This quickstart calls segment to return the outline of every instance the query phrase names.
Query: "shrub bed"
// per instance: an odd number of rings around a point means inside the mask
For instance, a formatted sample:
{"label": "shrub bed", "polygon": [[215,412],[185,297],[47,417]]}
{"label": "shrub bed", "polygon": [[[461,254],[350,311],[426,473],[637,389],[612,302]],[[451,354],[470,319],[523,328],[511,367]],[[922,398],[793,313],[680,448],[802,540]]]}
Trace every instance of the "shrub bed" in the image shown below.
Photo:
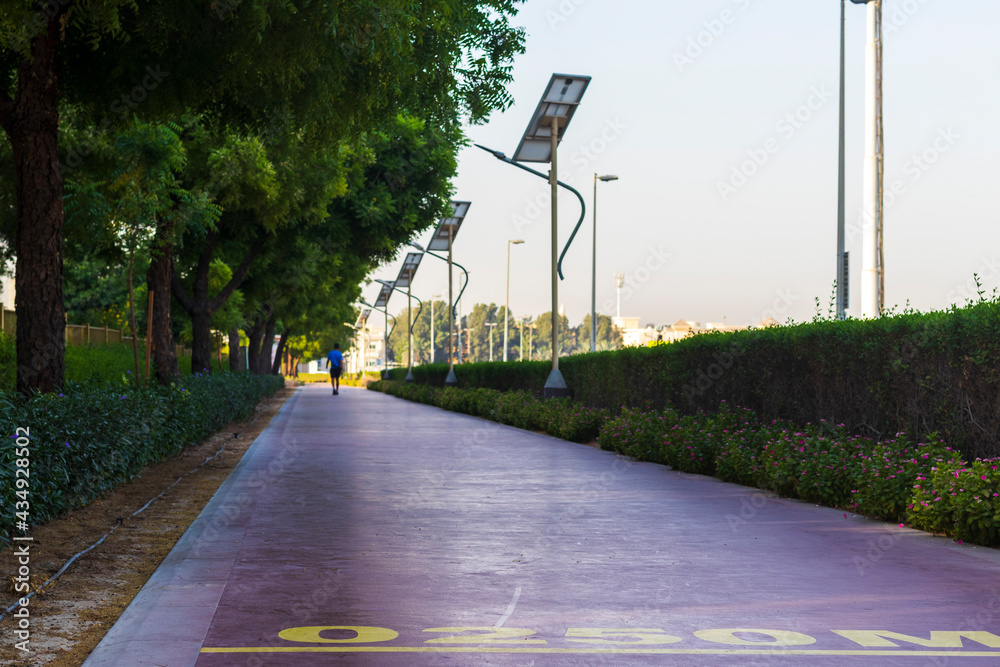
{"label": "shrub bed", "polygon": [[17,499],[14,470],[18,457],[15,437],[29,430],[29,525],[36,525],[88,503],[133,478],[148,464],[159,461],[206,437],[232,421],[248,418],[259,400],[283,386],[283,377],[222,374],[188,376],[179,384],[166,387],[138,387],[127,384],[98,386],[69,384],[62,394],[42,394],[26,399],[14,394],[0,394],[0,424],[7,436],[0,445],[0,505],[10,509],[0,519],[0,545],[8,544],[16,519],[13,512]]}

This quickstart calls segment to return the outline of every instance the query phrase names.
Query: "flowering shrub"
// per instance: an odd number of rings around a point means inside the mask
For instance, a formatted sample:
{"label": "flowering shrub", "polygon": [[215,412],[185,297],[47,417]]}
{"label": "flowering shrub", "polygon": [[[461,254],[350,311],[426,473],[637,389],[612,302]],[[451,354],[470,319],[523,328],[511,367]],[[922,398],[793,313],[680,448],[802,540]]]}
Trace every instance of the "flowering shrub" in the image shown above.
{"label": "flowering shrub", "polygon": [[986,459],[967,464],[955,458],[936,465],[929,473],[918,476],[912,502],[908,508],[907,518],[914,527],[930,531],[944,533],[966,541],[992,546],[1000,546],[1000,459]]}
{"label": "flowering shrub", "polygon": [[558,438],[583,443],[592,441],[596,439],[602,426],[610,416],[606,410],[587,407],[567,399],[552,399],[540,402],[537,414],[539,427],[546,432]]}
{"label": "flowering shrub", "polygon": [[660,448],[667,430],[679,420],[677,413],[671,410],[651,412],[623,408],[620,416],[609,419],[600,430],[597,440],[602,449],[618,452],[640,460],[662,463]]}

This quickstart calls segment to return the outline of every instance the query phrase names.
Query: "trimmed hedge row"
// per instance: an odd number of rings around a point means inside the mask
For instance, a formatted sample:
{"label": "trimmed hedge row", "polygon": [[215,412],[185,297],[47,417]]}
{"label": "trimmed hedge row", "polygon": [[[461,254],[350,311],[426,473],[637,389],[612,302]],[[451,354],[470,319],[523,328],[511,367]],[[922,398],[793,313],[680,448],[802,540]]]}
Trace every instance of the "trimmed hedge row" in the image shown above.
{"label": "trimmed hedge row", "polygon": [[[995,299],[962,308],[924,314],[914,313],[869,320],[827,321],[726,333],[705,333],[666,345],[570,356],[560,360],[560,367],[573,397],[586,406],[618,412],[624,407],[652,410],[671,408],[690,414],[717,410],[723,402],[745,406],[766,419],[784,419],[796,423],[843,423],[849,433],[884,439],[902,431],[923,438],[934,431],[970,459],[1000,456],[1000,300]],[[499,362],[457,365],[456,370],[460,386],[540,392],[550,368],[547,362]],[[414,368],[416,382],[442,387],[447,366],[439,364]],[[392,379],[404,379],[405,368],[389,372]]]}
{"label": "trimmed hedge row", "polygon": [[600,427],[610,416],[606,410],[588,408],[568,399],[543,400],[530,393],[521,391],[502,392],[485,388],[464,389],[452,388],[439,388],[390,380],[371,383],[369,388],[408,400],[436,406],[444,409],[481,417],[523,429],[543,431],[559,438],[582,443],[590,442],[596,439]]}
{"label": "trimmed hedge row", "polygon": [[[0,546],[8,544],[15,525],[15,501],[22,500],[16,493],[15,466],[18,459],[27,458],[30,489],[29,525],[36,525],[84,505],[136,477],[145,465],[157,462],[210,435],[232,421],[248,418],[259,401],[284,385],[282,377],[224,373],[187,377],[181,384],[164,387],[139,387],[124,385],[70,386],[61,394],[40,394],[27,399],[11,394],[0,394],[0,425],[7,436],[0,445],[0,505],[6,509],[0,520]],[[16,437],[23,434],[28,429],[30,445],[28,457],[18,456]]]}

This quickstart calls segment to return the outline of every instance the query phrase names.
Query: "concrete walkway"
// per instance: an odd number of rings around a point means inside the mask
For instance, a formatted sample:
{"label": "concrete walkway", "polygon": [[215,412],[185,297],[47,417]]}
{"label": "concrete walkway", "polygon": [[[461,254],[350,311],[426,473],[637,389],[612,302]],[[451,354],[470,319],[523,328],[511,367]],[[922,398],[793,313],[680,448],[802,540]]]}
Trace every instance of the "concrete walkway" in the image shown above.
{"label": "concrete walkway", "polygon": [[994,550],[957,545],[949,541],[653,465],[628,461],[615,454],[348,387],[333,398],[328,385],[303,387],[282,410],[84,665],[254,666],[395,665],[994,665],[1000,664],[1000,559]]}

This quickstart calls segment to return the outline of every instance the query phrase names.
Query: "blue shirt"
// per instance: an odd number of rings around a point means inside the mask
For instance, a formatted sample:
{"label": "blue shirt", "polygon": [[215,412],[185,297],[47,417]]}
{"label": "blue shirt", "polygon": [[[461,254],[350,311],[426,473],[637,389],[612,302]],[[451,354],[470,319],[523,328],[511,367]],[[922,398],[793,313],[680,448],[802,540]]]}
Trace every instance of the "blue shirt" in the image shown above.
{"label": "blue shirt", "polygon": [[340,351],[335,349],[329,353],[327,358],[328,362],[328,366],[336,366],[339,368],[343,368],[343,356]]}

